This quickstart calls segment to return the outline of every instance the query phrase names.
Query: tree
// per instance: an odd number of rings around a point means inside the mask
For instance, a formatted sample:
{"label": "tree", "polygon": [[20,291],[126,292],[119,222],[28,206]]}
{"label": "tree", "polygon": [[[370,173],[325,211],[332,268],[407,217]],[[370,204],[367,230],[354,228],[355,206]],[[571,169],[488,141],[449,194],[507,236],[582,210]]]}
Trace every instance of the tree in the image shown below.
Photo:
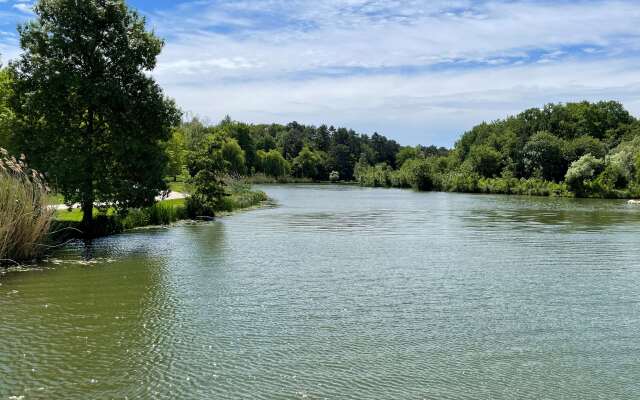
{"label": "tree", "polygon": [[353,171],[355,164],[353,160],[353,155],[347,145],[341,144],[336,144],[330,149],[329,156],[330,169],[331,169],[339,174],[340,178],[347,180],[353,176]]}
{"label": "tree", "polygon": [[280,153],[280,152],[274,149],[267,152],[261,154],[262,158],[262,170],[266,175],[276,177],[276,178],[285,176],[289,174],[291,168],[289,163]]}
{"label": "tree", "polygon": [[294,174],[299,177],[305,177],[314,179],[318,179],[320,174],[323,169],[323,160],[320,154],[313,151],[307,146],[303,148],[303,149],[293,161],[292,168]]}
{"label": "tree", "polygon": [[13,94],[12,87],[13,81],[10,72],[7,68],[0,68],[0,147],[9,148],[11,124],[14,118],[14,114],[9,104],[9,100]]}
{"label": "tree", "polygon": [[579,137],[567,142],[566,146],[565,155],[568,162],[572,162],[577,160],[586,154],[590,154],[597,158],[604,158],[607,151],[606,146],[599,140],[590,136],[581,136]]}
{"label": "tree", "polygon": [[23,55],[11,66],[16,78],[15,93],[12,101],[19,127],[16,132],[16,141],[22,151],[28,150],[34,164],[49,173],[58,190],[64,194],[66,202],[81,202],[84,226],[90,228],[93,222],[92,211],[96,201],[120,208],[139,207],[152,204],[156,195],[166,188],[163,175],[167,161],[162,142],[169,139],[172,126],[179,122],[180,114],[172,101],[165,98],[161,89],[149,75],[163,46],[163,41],[145,30],[145,20],[126,6],[123,0],[42,0],[33,7],[36,19],[18,28]]}
{"label": "tree", "polygon": [[224,141],[221,147],[221,151],[223,159],[227,162],[228,170],[229,172],[241,175],[245,173],[245,153],[235,139],[228,139]]}
{"label": "tree", "polygon": [[503,167],[502,157],[501,153],[494,149],[492,146],[484,145],[477,145],[472,147],[469,153],[468,160],[473,170],[484,177],[493,177],[499,175]]}
{"label": "tree", "polygon": [[198,118],[194,117],[190,121],[184,122],[180,125],[178,129],[183,133],[185,142],[185,146],[188,151],[197,151],[201,150],[205,146],[206,146],[205,142],[208,134],[209,134],[208,129]]}
{"label": "tree", "polygon": [[177,181],[177,176],[182,174],[185,168],[187,152],[185,143],[184,132],[179,129],[175,129],[173,132],[171,137],[166,144],[166,151],[168,159],[167,171],[166,175],[173,177],[174,181]]}
{"label": "tree", "polygon": [[396,162],[398,167],[402,167],[402,166],[406,160],[418,158],[419,153],[417,148],[408,146],[401,148],[396,155]]}
{"label": "tree", "polygon": [[252,169],[256,167],[256,146],[255,141],[252,135],[250,126],[244,123],[234,123],[230,130],[231,135],[237,142],[244,153],[246,169],[246,173],[251,173]]}
{"label": "tree", "polygon": [[596,175],[602,171],[604,164],[603,160],[596,157],[590,154],[586,154],[578,160],[573,162],[568,169],[565,177],[565,181],[571,190],[578,196],[584,196],[586,193],[586,188],[590,180],[592,180]]}
{"label": "tree", "polygon": [[566,162],[563,156],[563,152],[564,142],[560,139],[548,132],[543,131],[534,135],[523,148],[525,169],[530,176],[538,176],[544,179],[558,181],[562,180],[566,172]]}
{"label": "tree", "polygon": [[195,189],[193,194],[187,200],[187,210],[191,217],[213,216],[218,208],[222,200],[226,195],[223,177],[226,171],[226,163],[223,157],[221,149],[222,145],[219,140],[211,140],[204,149],[190,153],[188,164],[188,170]]}

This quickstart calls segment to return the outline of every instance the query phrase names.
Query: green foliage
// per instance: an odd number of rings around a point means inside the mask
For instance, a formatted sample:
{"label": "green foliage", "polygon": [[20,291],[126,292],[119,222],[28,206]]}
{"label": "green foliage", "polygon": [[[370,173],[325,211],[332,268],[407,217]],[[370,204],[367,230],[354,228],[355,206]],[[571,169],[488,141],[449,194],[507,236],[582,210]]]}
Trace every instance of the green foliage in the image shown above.
{"label": "green foliage", "polygon": [[231,212],[235,210],[248,208],[256,206],[265,201],[268,200],[266,193],[259,191],[252,191],[250,185],[240,180],[234,179],[229,179],[227,182],[227,196],[223,198],[218,208],[219,211]]}
{"label": "green foliage", "polygon": [[184,132],[178,129],[174,129],[170,138],[166,145],[165,150],[167,154],[168,162],[166,175],[173,177],[175,181],[178,176],[182,175],[186,168],[187,153],[188,153],[186,148]]}
{"label": "green foliage", "polygon": [[278,178],[289,174],[291,170],[290,164],[282,155],[279,151],[273,149],[268,152],[260,151],[258,153],[258,157],[261,171],[265,173],[266,175]]}
{"label": "green foliage", "polygon": [[127,8],[123,0],[102,1],[42,0],[34,6],[35,20],[19,27],[20,41],[23,53],[11,67],[15,77],[14,94],[11,101],[16,117],[15,143],[20,150],[29,152],[36,166],[46,171],[67,202],[81,202],[84,213],[84,224],[91,226],[94,201],[122,209],[152,205],[156,195],[165,188],[166,154],[162,144],[170,138],[172,126],[178,123],[180,115],[173,102],[165,98],[160,88],[147,72],[153,70],[164,42],[146,30],[144,18]]}
{"label": "green foliage", "polygon": [[593,178],[602,171],[604,164],[603,160],[590,154],[586,154],[570,165],[565,177],[565,181],[571,191],[572,191],[579,196],[585,196]]}
{"label": "green foliage", "polygon": [[10,70],[6,68],[0,68],[0,147],[10,148],[10,142],[11,138],[10,134],[13,122],[14,122],[14,114],[10,106],[9,101],[13,94],[13,88],[12,90],[13,81]]}
{"label": "green foliage", "polygon": [[[550,104],[541,109],[530,109],[514,117],[478,125],[463,135],[451,152],[433,147],[403,147],[396,156],[400,168],[393,170],[383,164],[372,166],[365,151],[356,165],[355,174],[358,182],[367,186],[413,187],[419,190],[435,190],[480,193],[494,193],[555,196],[625,197],[640,196],[640,125],[619,103],[611,102]],[[614,150],[608,153],[610,143],[616,143]]]}
{"label": "green foliage", "polygon": [[292,166],[292,170],[295,177],[308,177],[315,180],[321,180],[326,177],[326,154],[320,151],[313,151],[306,145],[301,151],[296,158],[293,159]]}
{"label": "green foliage", "polygon": [[245,153],[239,145],[237,139],[229,138],[224,141],[221,148],[221,153],[223,158],[227,164],[227,171],[236,175],[243,175],[245,172]]}
{"label": "green foliage", "polygon": [[566,162],[563,153],[564,141],[548,132],[543,131],[535,134],[531,138],[525,145],[523,150],[524,158],[523,158],[525,169],[529,176],[542,178],[546,180],[558,181],[562,180],[566,171]]}
{"label": "green foliage", "polygon": [[399,168],[400,167],[405,163],[403,162],[405,162],[410,159],[418,158],[419,154],[418,148],[406,146],[408,147],[403,147],[400,149],[396,155],[396,162]]}
{"label": "green foliage", "polygon": [[187,200],[186,204],[188,214],[192,217],[214,216],[217,209],[222,200],[226,195],[223,178],[226,171],[226,164],[221,151],[222,144],[218,141],[212,141],[205,149],[198,152],[191,153],[188,162],[188,168],[191,179],[190,183],[194,186],[194,190],[191,196]]}
{"label": "green foliage", "polygon": [[607,152],[606,145],[597,139],[589,136],[581,136],[567,142],[565,148],[565,157],[568,162],[571,163],[577,160],[586,154],[590,154],[596,158],[604,158]]}
{"label": "green foliage", "polygon": [[499,175],[503,167],[503,158],[502,154],[489,145],[483,144],[475,145],[470,149],[467,160],[472,170],[484,177],[493,177]]}
{"label": "green foliage", "polygon": [[[392,185],[392,181],[391,177],[393,172],[393,169],[385,163],[380,163],[373,166],[358,164],[356,166],[356,179],[361,186],[376,187],[388,187]],[[335,181],[339,180],[339,176]]]}

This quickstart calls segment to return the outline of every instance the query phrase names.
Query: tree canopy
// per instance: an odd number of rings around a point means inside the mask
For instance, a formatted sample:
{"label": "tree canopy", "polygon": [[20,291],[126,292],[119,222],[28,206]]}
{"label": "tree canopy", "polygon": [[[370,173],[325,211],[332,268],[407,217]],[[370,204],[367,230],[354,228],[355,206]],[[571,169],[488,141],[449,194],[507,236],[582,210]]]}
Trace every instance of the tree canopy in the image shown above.
{"label": "tree canopy", "polygon": [[92,211],[95,201],[121,208],[150,205],[158,193],[165,188],[166,157],[162,143],[170,138],[171,127],[179,122],[180,115],[173,102],[165,97],[161,89],[149,75],[163,46],[163,41],[145,29],[145,19],[127,7],[123,0],[89,0],[80,2],[73,0],[40,0],[34,7],[35,19],[19,27],[20,42],[23,52],[18,60],[10,65],[16,80],[12,100],[17,122],[13,140],[18,149],[27,151],[33,164],[48,173],[52,182],[68,202],[81,202],[84,215],[83,222],[89,226],[92,221]]}

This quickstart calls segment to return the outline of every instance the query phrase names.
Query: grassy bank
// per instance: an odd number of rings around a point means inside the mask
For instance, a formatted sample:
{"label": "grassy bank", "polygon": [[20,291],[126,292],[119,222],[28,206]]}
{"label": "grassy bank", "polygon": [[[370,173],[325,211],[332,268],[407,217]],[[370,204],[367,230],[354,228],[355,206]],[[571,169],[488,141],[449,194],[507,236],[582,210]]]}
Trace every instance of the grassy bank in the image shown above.
{"label": "grassy bank", "polygon": [[[94,209],[95,225],[94,231],[87,234],[91,237],[97,237],[120,233],[129,230],[142,227],[169,225],[177,221],[190,219],[186,205],[186,199],[174,199],[156,202],[152,207],[128,210],[120,215],[114,209],[102,210]],[[227,213],[254,207],[269,199],[264,192],[251,190],[248,184],[237,182],[228,185],[227,190],[228,195],[223,198],[219,206],[218,213]],[[82,213],[80,209],[57,210],[52,227],[53,239],[58,242],[84,236],[80,229],[82,218]],[[181,189],[182,193],[189,193],[190,187],[184,183],[178,182],[169,186],[173,189]]]}

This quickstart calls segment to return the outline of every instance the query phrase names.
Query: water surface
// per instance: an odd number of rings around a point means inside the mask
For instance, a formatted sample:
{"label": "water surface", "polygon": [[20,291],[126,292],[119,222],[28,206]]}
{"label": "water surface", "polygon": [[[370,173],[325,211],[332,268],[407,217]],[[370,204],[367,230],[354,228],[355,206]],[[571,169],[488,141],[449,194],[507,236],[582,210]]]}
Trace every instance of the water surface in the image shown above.
{"label": "water surface", "polygon": [[52,262],[32,271],[10,273],[0,278],[0,399],[205,399],[325,399],[639,399],[640,393],[640,210],[619,201],[581,200],[432,193],[336,186],[264,186],[279,206],[228,216],[214,223],[137,231],[96,241],[89,249],[79,243],[56,253]]}

